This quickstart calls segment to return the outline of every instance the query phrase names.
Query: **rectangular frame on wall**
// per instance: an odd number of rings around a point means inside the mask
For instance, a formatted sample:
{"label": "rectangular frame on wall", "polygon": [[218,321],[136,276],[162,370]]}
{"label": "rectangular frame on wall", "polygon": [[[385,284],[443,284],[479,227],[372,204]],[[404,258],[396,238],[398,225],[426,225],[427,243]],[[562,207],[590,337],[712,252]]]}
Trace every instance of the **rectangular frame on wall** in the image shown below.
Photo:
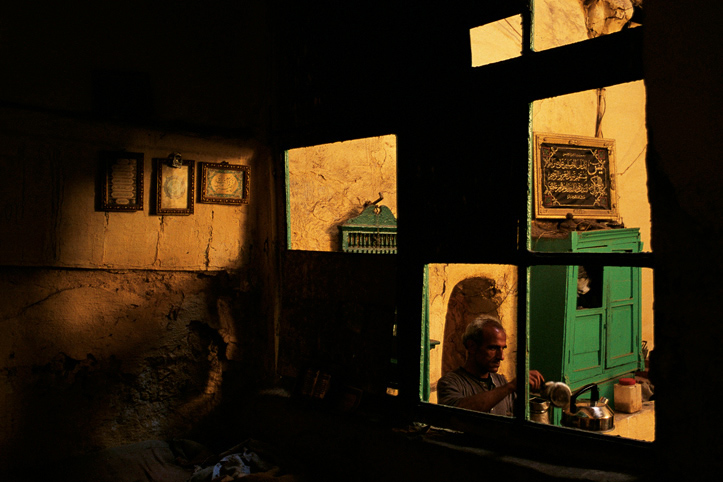
{"label": "rectangular frame on wall", "polygon": [[615,178],[615,140],[591,137],[541,133],[534,133],[534,198],[535,217],[539,219],[564,219],[569,212],[577,218],[608,220],[618,220],[619,216]]}
{"label": "rectangular frame on wall", "polygon": [[206,203],[224,204],[233,205],[248,204],[249,198],[250,170],[248,166],[240,165],[233,165],[226,162],[216,163],[212,163],[200,162],[199,203]]}
{"label": "rectangular frame on wall", "polygon": [[194,198],[195,160],[183,160],[179,167],[174,167],[167,159],[159,158],[154,158],[155,178],[155,215],[189,215],[194,213]]}
{"label": "rectangular frame on wall", "polygon": [[101,151],[99,158],[100,159],[99,168],[98,210],[110,212],[131,212],[143,210],[144,182],[144,155],[140,153],[120,151]]}

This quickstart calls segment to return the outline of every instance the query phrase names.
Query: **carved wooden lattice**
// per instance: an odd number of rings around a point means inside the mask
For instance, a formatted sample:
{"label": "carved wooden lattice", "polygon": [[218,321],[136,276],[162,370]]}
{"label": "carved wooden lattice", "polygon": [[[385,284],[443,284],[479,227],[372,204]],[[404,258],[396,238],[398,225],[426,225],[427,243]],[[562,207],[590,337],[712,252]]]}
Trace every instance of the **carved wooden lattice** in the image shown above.
{"label": "carved wooden lattice", "polygon": [[342,250],[346,252],[380,254],[395,254],[397,250],[397,224],[396,219],[389,208],[385,206],[370,205],[360,215],[349,220],[340,226],[340,231],[342,239]]}

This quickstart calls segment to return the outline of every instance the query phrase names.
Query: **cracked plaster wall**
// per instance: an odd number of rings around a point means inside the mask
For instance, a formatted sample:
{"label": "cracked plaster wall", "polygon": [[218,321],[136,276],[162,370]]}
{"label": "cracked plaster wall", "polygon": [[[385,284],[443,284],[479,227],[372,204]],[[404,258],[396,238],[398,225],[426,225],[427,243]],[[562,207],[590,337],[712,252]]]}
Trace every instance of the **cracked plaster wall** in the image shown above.
{"label": "cracked plaster wall", "polygon": [[616,32],[625,27],[632,27],[636,25],[631,23],[634,7],[642,7],[642,0],[545,0],[534,2],[534,22],[533,40],[535,50],[540,51],[574,43],[587,39]]}
{"label": "cracked plaster wall", "polygon": [[27,269],[5,267],[0,278],[0,289],[13,303],[4,303],[0,309],[0,353],[3,363],[0,379],[0,443],[3,447],[1,464],[5,466],[26,458],[28,449],[64,456],[145,439],[179,436],[187,433],[221,401],[223,374],[231,359],[241,360],[239,343],[233,341],[242,325],[230,315],[227,306],[233,305],[237,308],[241,301],[234,279],[226,275],[183,272]]}
{"label": "cracked plaster wall", "polygon": [[[3,221],[0,236],[0,361],[0,467],[25,463],[35,450],[61,457],[142,440],[187,435],[220,403],[223,380],[240,373],[251,383],[263,376],[270,358],[264,342],[267,333],[260,292],[265,255],[257,247],[266,217],[257,218],[257,205],[269,206],[272,190],[263,188],[269,159],[255,144],[123,127],[7,108],[0,117],[0,215]],[[239,207],[197,203],[191,216],[150,216],[152,157],[165,157],[174,150],[197,162],[226,162],[251,166],[251,203]],[[94,211],[96,166],[99,151],[121,149],[145,154],[144,211],[128,213],[110,213]]]}
{"label": "cracked plaster wall", "polygon": [[361,213],[365,203],[378,200],[380,191],[385,199],[378,204],[387,206],[397,217],[396,191],[396,136],[390,135],[289,150],[288,159],[290,230],[290,242],[293,249],[320,251],[340,251],[339,225]]}

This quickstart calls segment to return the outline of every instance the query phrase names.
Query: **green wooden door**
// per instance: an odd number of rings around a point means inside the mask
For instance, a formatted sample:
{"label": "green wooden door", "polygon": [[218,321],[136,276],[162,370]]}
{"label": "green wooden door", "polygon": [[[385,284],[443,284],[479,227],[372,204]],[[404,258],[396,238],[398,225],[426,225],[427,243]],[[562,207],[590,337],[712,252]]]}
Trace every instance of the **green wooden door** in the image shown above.
{"label": "green wooden door", "polygon": [[547,380],[562,381],[565,371],[567,355],[564,349],[567,334],[565,328],[566,307],[569,289],[567,285],[569,281],[568,266],[548,266],[533,266],[530,270],[530,293],[529,360],[530,368],[540,371]]}
{"label": "green wooden door", "polygon": [[605,272],[609,308],[608,313],[606,338],[607,346],[605,363],[607,368],[621,367],[629,365],[631,370],[637,368],[641,347],[640,336],[640,292],[640,268],[628,267],[606,267]]}
{"label": "green wooden door", "polygon": [[565,371],[571,385],[576,387],[586,380],[598,376],[603,372],[605,363],[604,340],[605,310],[600,308],[584,310],[584,313],[577,314],[568,326],[568,336],[570,341],[568,345],[568,365]]}
{"label": "green wooden door", "polygon": [[[614,267],[608,266],[603,268],[600,279],[595,281],[601,284],[602,290],[598,305],[591,307],[578,307],[574,311],[575,299],[568,300],[568,308],[571,320],[568,330],[568,364],[566,373],[572,386],[579,387],[585,383],[613,376],[625,370],[635,370],[638,364],[640,345],[640,268],[632,267]],[[620,230],[596,233],[574,233],[572,242],[574,250],[580,252],[638,252],[640,248],[637,231]],[[578,267],[569,267],[568,286],[577,279]]]}

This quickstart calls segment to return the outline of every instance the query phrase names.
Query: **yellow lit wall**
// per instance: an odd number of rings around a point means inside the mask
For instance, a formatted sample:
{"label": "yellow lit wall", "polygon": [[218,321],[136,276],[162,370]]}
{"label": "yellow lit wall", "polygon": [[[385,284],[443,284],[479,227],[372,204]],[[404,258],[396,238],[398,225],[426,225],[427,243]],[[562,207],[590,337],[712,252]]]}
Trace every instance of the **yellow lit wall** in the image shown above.
{"label": "yellow lit wall", "polygon": [[[230,270],[245,268],[250,254],[250,233],[255,231],[254,213],[260,200],[269,203],[265,189],[254,190],[254,179],[259,180],[262,172],[254,168],[261,156],[268,155],[252,143],[167,134],[157,131],[139,130],[88,122],[62,120],[36,113],[7,112],[7,125],[0,126],[1,155],[3,162],[3,189],[0,193],[0,206],[7,215],[1,241],[4,249],[0,251],[0,263],[10,265],[92,268],[184,270]],[[251,166],[251,188],[249,205],[233,206],[195,203],[194,215],[185,216],[158,216],[149,213],[154,197],[152,193],[152,158],[165,158],[172,152],[180,152],[184,159],[200,162],[224,162]],[[143,154],[145,159],[144,186],[144,210],[124,213],[95,211],[96,182],[99,154],[101,150],[124,150]]]}
{"label": "yellow lit wall", "polygon": [[373,202],[378,199],[380,191],[385,199],[378,204],[387,206],[397,217],[396,154],[396,136],[389,135],[288,150],[287,154],[289,191],[290,241],[292,249],[319,251],[340,251],[339,227],[343,222],[360,214],[366,202]]}

